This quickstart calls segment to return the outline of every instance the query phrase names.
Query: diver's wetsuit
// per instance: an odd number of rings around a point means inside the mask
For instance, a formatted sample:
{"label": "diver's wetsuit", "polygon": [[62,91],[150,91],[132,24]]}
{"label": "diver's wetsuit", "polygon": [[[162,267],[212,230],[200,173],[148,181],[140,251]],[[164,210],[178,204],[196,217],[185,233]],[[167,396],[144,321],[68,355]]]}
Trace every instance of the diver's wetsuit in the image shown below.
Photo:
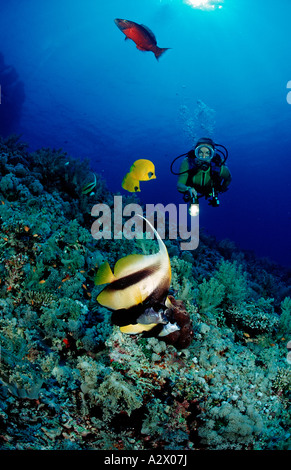
{"label": "diver's wetsuit", "polygon": [[211,194],[213,189],[217,192],[222,192],[226,191],[231,181],[231,174],[227,166],[223,165],[223,164],[219,166],[210,164],[205,170],[202,163],[202,169],[199,165],[199,160],[186,157],[181,164],[179,172],[180,173],[177,184],[178,191],[183,193],[187,192],[189,187],[193,188],[200,194],[206,197]]}

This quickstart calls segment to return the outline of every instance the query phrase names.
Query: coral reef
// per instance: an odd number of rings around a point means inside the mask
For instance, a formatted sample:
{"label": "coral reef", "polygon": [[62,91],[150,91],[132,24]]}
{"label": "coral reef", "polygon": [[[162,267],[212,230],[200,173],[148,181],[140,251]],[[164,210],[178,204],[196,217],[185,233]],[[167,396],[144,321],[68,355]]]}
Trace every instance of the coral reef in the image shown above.
{"label": "coral reef", "polygon": [[[243,252],[230,241],[219,242],[201,232],[199,248],[192,252],[181,252],[178,241],[166,241],[172,268],[172,281],[170,293],[175,319],[182,329],[167,338],[123,335],[117,326],[111,324],[111,313],[95,301],[101,287],[94,285],[95,272],[105,259],[113,265],[120,257],[155,247],[152,241],[130,240],[94,240],[90,232],[93,221],[90,215],[92,206],[101,201],[113,208],[113,195],[98,174],[93,194],[84,194],[81,189],[92,176],[89,162],[73,159],[61,150],[42,149],[30,155],[14,135],[0,142],[0,449],[5,450],[163,450],[264,450],[291,449],[290,432],[290,348],[291,332],[290,271],[247,252]],[[134,200],[132,195],[124,203]]]}

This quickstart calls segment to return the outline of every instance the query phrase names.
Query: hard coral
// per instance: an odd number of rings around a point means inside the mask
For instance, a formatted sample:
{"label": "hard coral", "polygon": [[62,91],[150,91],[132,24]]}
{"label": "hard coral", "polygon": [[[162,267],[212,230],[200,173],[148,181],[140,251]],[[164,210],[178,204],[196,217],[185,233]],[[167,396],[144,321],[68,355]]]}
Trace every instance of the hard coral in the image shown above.
{"label": "hard coral", "polygon": [[[92,196],[82,194],[82,187],[91,175],[89,167],[57,151],[45,150],[30,156],[14,137],[4,142],[0,136],[0,175],[4,180],[0,187],[0,344],[1,351],[0,384],[0,448],[4,450],[70,450],[215,449],[246,449],[265,450],[290,448],[290,374],[289,353],[291,303],[289,282],[290,272],[228,247],[201,233],[199,248],[190,253],[180,253],[178,241],[166,240],[173,271],[171,293],[181,300],[170,297],[172,304],[169,321],[178,325],[181,330],[163,337],[124,336],[112,322],[110,311],[95,304],[98,291],[93,279],[96,268],[106,259],[113,265],[121,256],[141,251],[138,240],[93,240],[90,233]],[[94,202],[104,201],[113,209],[113,194],[98,178]],[[149,246],[143,241],[146,253],[157,245],[148,240]],[[124,204],[133,202],[132,197],[123,199]]]}

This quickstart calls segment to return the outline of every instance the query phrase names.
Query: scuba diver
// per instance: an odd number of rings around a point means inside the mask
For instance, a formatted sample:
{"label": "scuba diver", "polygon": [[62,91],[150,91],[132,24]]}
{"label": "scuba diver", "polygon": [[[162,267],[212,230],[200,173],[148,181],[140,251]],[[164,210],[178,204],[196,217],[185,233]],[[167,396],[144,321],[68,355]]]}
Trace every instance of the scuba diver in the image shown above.
{"label": "scuba diver", "polygon": [[[184,194],[184,198],[185,202],[190,202],[190,206],[189,211],[191,215],[196,215],[199,210],[199,198],[204,197],[208,200],[210,205],[216,208],[219,204],[218,194],[227,191],[229,185],[231,181],[231,174],[228,168],[225,164],[228,156],[228,150],[222,145],[214,143],[212,139],[204,137],[198,140],[194,148],[187,153],[179,156],[174,159],[171,165],[171,172],[179,176],[177,184],[178,191]],[[179,172],[175,173],[172,168],[175,161],[183,156],[187,157],[182,161]]]}

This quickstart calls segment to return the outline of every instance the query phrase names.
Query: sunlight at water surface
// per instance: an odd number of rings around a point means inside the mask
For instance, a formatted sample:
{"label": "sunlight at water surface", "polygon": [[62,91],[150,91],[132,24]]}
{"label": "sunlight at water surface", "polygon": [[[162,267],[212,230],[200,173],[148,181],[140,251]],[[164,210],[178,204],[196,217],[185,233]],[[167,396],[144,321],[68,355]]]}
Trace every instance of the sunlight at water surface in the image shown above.
{"label": "sunlight at water surface", "polygon": [[203,10],[213,10],[216,8],[222,8],[222,4],[221,6],[222,1],[218,0],[184,0],[184,4],[185,3],[195,8]]}

